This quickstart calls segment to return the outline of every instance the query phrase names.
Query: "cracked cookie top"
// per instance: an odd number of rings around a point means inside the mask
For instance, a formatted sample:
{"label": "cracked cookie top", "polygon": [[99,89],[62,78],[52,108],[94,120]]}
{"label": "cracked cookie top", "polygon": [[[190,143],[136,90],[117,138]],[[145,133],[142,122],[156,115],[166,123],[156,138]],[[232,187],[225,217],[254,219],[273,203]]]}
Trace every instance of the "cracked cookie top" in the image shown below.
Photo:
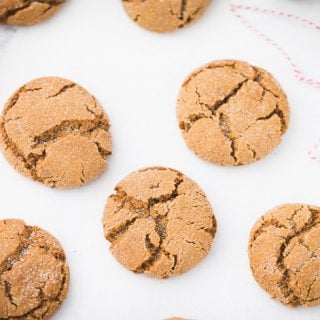
{"label": "cracked cookie top", "polygon": [[308,205],[294,204],[287,204],[278,207],[270,211],[260,218],[251,231],[249,246],[249,255],[252,272],[256,280],[262,288],[266,290],[273,298],[285,304],[292,306],[302,305],[307,306],[315,305],[320,303],[320,208]]}
{"label": "cracked cookie top", "polygon": [[0,319],[22,319],[26,320],[37,319],[45,320],[50,318],[60,306],[66,297],[69,285],[69,271],[64,252],[57,240],[47,232],[37,227],[27,226],[22,220],[0,220]]}
{"label": "cracked cookie top", "polygon": [[156,167],[149,167],[135,172],[126,177],[115,187],[116,193],[108,198],[103,217],[103,225],[106,238],[111,242],[110,251],[120,263],[133,272],[142,273],[155,278],[166,278],[184,273],[200,262],[209,253],[216,230],[216,221],[211,207],[205,195],[197,184],[179,172],[172,169]]}
{"label": "cracked cookie top", "polygon": [[197,19],[197,18],[201,16],[212,0],[122,0],[123,5],[128,15],[137,23],[142,27],[151,31],[158,32],[169,32],[181,28]]}
{"label": "cracked cookie top", "polygon": [[34,80],[25,85],[15,92],[6,105],[0,121],[0,144],[8,160],[18,171],[35,180],[43,183],[52,187],[63,188],[77,187],[91,181],[104,171],[107,165],[106,157],[111,154],[111,136],[109,132],[109,121],[101,106],[92,95],[78,85],[65,79],[48,77]]}
{"label": "cracked cookie top", "polygon": [[15,25],[33,25],[41,22],[53,16],[60,7],[66,0],[1,0],[0,7],[0,23],[10,24]]}
{"label": "cracked cookie top", "polygon": [[289,109],[286,95],[274,78],[266,71],[260,68],[252,66],[242,61],[224,60],[210,63],[200,68],[194,72],[186,79],[181,88],[177,103],[177,116],[180,128],[188,146],[192,150],[200,157],[215,164],[236,166],[250,163],[266,156],[281,142],[281,138],[287,129],[289,118]]}

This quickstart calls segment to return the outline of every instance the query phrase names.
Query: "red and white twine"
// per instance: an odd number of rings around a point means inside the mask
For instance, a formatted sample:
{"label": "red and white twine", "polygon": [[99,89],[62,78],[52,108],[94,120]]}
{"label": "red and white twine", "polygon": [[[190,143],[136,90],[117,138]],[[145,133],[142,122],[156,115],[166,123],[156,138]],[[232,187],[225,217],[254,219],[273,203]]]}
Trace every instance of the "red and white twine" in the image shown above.
{"label": "red and white twine", "polygon": [[231,4],[230,9],[234,16],[242,22],[245,26],[251,30],[256,34],[262,39],[271,45],[286,59],[293,71],[296,78],[301,81],[318,89],[320,89],[320,81],[306,76],[298,67],[290,56],[286,50],[285,50],[277,43],[272,39],[260,31],[242,15],[241,16],[241,11],[246,11],[255,12],[277,16],[287,17],[301,22],[308,25],[314,29],[319,32],[320,30],[320,25],[313,22],[306,18],[301,17],[294,14],[276,10],[270,9],[265,9],[257,7],[251,6],[239,5]]}

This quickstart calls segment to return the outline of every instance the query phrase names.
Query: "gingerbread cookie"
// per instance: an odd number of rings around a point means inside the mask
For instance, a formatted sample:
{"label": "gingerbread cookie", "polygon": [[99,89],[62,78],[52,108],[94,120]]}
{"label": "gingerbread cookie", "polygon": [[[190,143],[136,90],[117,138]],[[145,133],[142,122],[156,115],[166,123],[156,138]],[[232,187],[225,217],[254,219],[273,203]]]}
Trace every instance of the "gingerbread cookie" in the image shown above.
{"label": "gingerbread cookie", "polygon": [[287,305],[294,306],[302,305],[307,306],[315,305],[320,303],[320,208],[313,206],[297,204],[287,204],[278,207],[270,211],[260,218],[253,228],[251,233],[249,245],[249,253],[251,269],[254,276],[259,285],[271,295],[275,299]]}
{"label": "gingerbread cookie", "polygon": [[133,272],[142,273],[155,278],[166,278],[184,273],[193,267],[206,257],[211,247],[216,230],[216,221],[211,207],[205,195],[196,183],[179,172],[168,168],[150,167],[132,173],[120,182],[115,188],[116,192],[108,198],[103,217],[103,225],[106,238],[111,242],[110,251],[120,263]]}
{"label": "gingerbread cookie", "polygon": [[25,85],[15,92],[6,105],[0,121],[0,144],[9,162],[20,172],[29,177],[52,187],[63,188],[77,187],[87,183],[102,173],[107,166],[106,157],[111,154],[111,136],[109,132],[109,121],[101,106],[92,95],[78,85],[70,81],[59,78],[46,77],[34,80]]}
{"label": "gingerbread cookie", "polygon": [[69,271],[64,252],[57,240],[47,232],[37,227],[26,226],[22,220],[0,220],[0,319],[22,319],[26,320],[37,319],[45,320],[50,318],[62,304],[66,297],[69,286]]}
{"label": "gingerbread cookie", "polygon": [[66,0],[2,0],[0,2],[0,23],[10,24],[17,25],[33,25],[41,22],[53,16],[65,1]]}
{"label": "gingerbread cookie", "polygon": [[181,0],[122,0],[123,5],[129,17],[142,27],[151,31],[158,32],[170,32],[189,24],[199,18],[204,12],[212,0],[187,0],[189,1]]}
{"label": "gingerbread cookie", "polygon": [[193,72],[185,81],[181,89],[177,104],[177,115],[181,131],[188,147],[200,157],[215,164],[236,166],[250,163],[266,156],[280,143],[282,136],[286,132],[289,120],[289,109],[286,95],[271,74],[260,68],[252,66],[242,61],[223,60],[210,63]]}

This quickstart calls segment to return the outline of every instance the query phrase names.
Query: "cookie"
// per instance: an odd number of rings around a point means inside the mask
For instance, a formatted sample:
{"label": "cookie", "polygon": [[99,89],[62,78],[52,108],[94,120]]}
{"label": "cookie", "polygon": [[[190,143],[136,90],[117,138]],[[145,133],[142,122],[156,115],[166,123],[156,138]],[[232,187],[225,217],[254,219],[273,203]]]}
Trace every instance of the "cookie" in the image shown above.
{"label": "cookie", "polygon": [[197,155],[203,159],[215,164],[233,166],[248,164],[266,156],[281,142],[281,138],[287,129],[289,118],[289,107],[285,93],[270,73],[260,68],[252,66],[245,62],[229,60],[223,60],[210,63],[193,72],[183,83],[177,102],[177,116],[183,136],[188,146]]}
{"label": "cookie", "polygon": [[33,25],[41,22],[53,16],[65,1],[65,0],[5,0],[1,0],[0,7],[0,23],[10,24],[15,25]]}
{"label": "cookie", "polygon": [[122,0],[123,5],[130,18],[144,28],[151,31],[158,32],[170,32],[183,27],[199,18],[204,12],[212,0],[133,0]]}
{"label": "cookie", "polygon": [[107,240],[111,242],[110,250],[117,260],[128,269],[136,273],[142,273],[155,278],[166,278],[184,273],[196,265],[205,258],[210,250],[216,230],[216,221],[211,207],[203,191],[191,180],[176,170],[158,167],[149,167],[132,173],[121,181],[115,188],[116,192],[109,197],[105,207],[103,221],[104,232]]}
{"label": "cookie", "polygon": [[270,211],[260,218],[251,231],[249,246],[249,253],[251,269],[254,276],[259,285],[271,295],[275,299],[287,305],[294,306],[312,306],[320,303],[320,208],[308,205],[294,204],[285,204]]}
{"label": "cookie", "polygon": [[109,121],[101,106],[92,95],[78,85],[70,81],[59,78],[48,77],[34,80],[28,83],[15,92],[6,105],[0,121],[0,145],[7,159],[18,171],[31,178],[52,187],[63,188],[73,188],[87,183],[102,173],[107,167],[106,157],[111,154],[111,136],[109,132]]}
{"label": "cookie", "polygon": [[67,296],[69,285],[69,271],[64,252],[58,241],[51,235],[47,232],[37,227],[27,226],[22,220],[0,220],[0,319],[21,319],[28,320],[35,319],[44,320],[48,319],[55,313]]}

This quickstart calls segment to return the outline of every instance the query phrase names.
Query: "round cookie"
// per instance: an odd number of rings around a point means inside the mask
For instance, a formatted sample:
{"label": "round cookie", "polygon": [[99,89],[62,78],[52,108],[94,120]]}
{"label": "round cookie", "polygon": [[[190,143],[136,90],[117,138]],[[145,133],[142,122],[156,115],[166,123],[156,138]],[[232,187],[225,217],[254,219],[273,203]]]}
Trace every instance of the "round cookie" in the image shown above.
{"label": "round cookie", "polygon": [[282,135],[286,132],[289,119],[289,107],[285,93],[270,73],[260,68],[252,66],[245,62],[229,60],[223,60],[210,63],[200,68],[194,72],[186,79],[181,88],[177,103],[177,116],[183,136],[189,148],[195,152],[201,158],[215,164],[233,166],[248,164],[266,156],[281,142]]}
{"label": "round cookie", "polygon": [[249,254],[251,269],[254,276],[259,285],[271,295],[275,299],[287,305],[294,306],[302,305],[307,306],[315,305],[320,303],[320,208],[308,205],[294,204],[285,204],[270,211],[260,218],[251,231],[249,246]]}
{"label": "round cookie", "polygon": [[0,145],[8,161],[20,172],[36,181],[41,182],[52,187],[63,188],[77,187],[91,181],[103,172],[107,166],[106,157],[111,154],[111,136],[109,132],[109,121],[101,106],[92,95],[78,85],[70,81],[59,78],[48,77],[34,80],[28,83],[15,92],[6,105],[0,121]]}
{"label": "round cookie", "polygon": [[158,32],[169,32],[181,28],[199,18],[204,12],[212,0],[133,0],[122,0],[123,5],[130,18],[144,28],[151,31]]}
{"label": "round cookie", "polygon": [[1,0],[0,7],[0,23],[10,24],[15,25],[33,25],[41,22],[53,16],[65,1],[65,0],[5,0]]}
{"label": "round cookie", "polygon": [[37,227],[27,226],[22,220],[0,220],[0,319],[21,319],[28,320],[35,319],[44,320],[48,319],[55,313],[67,296],[70,275],[64,252],[58,241],[51,235],[47,232]]}
{"label": "round cookie", "polygon": [[132,173],[121,181],[115,188],[116,192],[108,198],[104,212],[103,225],[106,238],[111,242],[110,250],[115,257],[123,266],[136,273],[142,273],[155,278],[166,278],[184,273],[196,265],[205,258],[210,250],[216,230],[216,221],[211,207],[205,195],[196,183],[179,172],[172,169],[157,167],[149,167]]}

